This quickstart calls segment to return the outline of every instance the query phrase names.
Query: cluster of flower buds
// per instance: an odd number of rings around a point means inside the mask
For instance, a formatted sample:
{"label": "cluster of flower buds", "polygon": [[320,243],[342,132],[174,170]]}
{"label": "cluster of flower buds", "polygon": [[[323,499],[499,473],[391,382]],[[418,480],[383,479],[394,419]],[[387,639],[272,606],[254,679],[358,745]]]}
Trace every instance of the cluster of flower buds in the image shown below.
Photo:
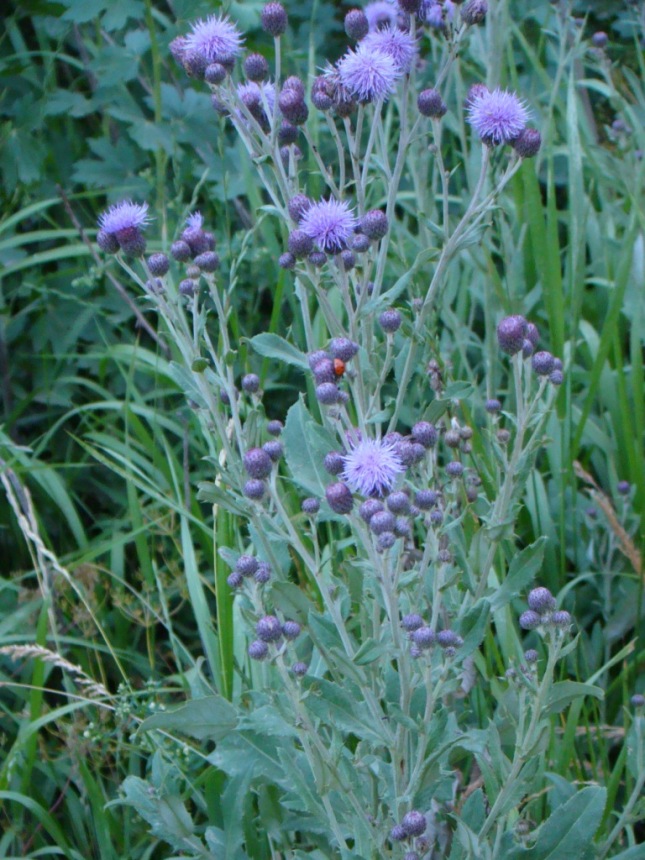
{"label": "cluster of flower buds", "polygon": [[519,624],[524,630],[545,629],[550,629],[561,632],[566,632],[571,628],[572,620],[570,613],[565,610],[556,610],[556,600],[548,589],[544,587],[538,587],[529,592],[527,603],[530,608],[519,616]]}
{"label": "cluster of flower buds", "polygon": [[390,832],[390,839],[395,842],[402,842],[415,839],[423,836],[427,829],[427,823],[426,816],[421,812],[416,810],[412,810],[403,816],[400,822],[393,827]]}
{"label": "cluster of flower buds", "polygon": [[502,319],[497,328],[497,339],[499,347],[502,351],[512,356],[521,353],[525,359],[531,359],[531,365],[534,371],[538,376],[545,377],[554,385],[561,385],[563,381],[563,366],[561,360],[555,357],[548,351],[535,351],[540,337],[537,327],[520,315],[512,315]]}
{"label": "cluster of flower buds", "polygon": [[271,577],[271,569],[269,564],[249,554],[243,554],[239,556],[231,573],[227,579],[227,583],[231,589],[239,589],[248,581],[252,581],[259,585],[263,585],[269,581]]}
{"label": "cluster of flower buds", "polygon": [[316,388],[316,398],[321,404],[328,406],[347,403],[349,397],[348,393],[340,388],[338,384],[347,372],[347,366],[357,355],[359,348],[358,344],[344,337],[338,337],[331,340],[327,349],[314,352],[309,357],[309,365],[312,371]]}
{"label": "cluster of flower buds", "polygon": [[402,628],[409,634],[410,646],[410,655],[414,658],[420,658],[424,652],[428,652],[437,644],[447,659],[455,656],[458,648],[463,645],[463,639],[451,629],[444,629],[436,632],[430,627],[426,625],[422,617],[417,613],[411,613],[402,617],[401,624]]}
{"label": "cluster of flower buds", "polygon": [[[285,642],[291,642],[298,638],[301,632],[300,624],[292,620],[280,621],[275,615],[265,615],[257,621],[255,629],[256,639],[249,644],[248,653],[253,660],[261,661],[270,656],[270,648],[281,648]],[[295,670],[295,664],[293,670],[295,674],[305,674]]]}
{"label": "cluster of flower buds", "polygon": [[261,447],[248,448],[243,457],[243,464],[248,477],[243,489],[244,495],[251,500],[260,501],[266,493],[266,480],[270,475],[275,464],[281,457],[283,452],[281,443],[277,440],[269,440]]}
{"label": "cluster of flower buds", "polygon": [[367,252],[372,244],[384,238],[389,228],[387,216],[381,210],[375,209],[367,212],[358,220],[347,202],[330,199],[315,202],[303,194],[297,194],[289,201],[288,208],[290,217],[297,226],[288,236],[287,250],[279,257],[279,265],[285,269],[293,269],[298,260],[305,260],[316,268],[324,265],[330,255],[335,256],[338,264],[344,272],[352,270],[357,265],[357,256]]}

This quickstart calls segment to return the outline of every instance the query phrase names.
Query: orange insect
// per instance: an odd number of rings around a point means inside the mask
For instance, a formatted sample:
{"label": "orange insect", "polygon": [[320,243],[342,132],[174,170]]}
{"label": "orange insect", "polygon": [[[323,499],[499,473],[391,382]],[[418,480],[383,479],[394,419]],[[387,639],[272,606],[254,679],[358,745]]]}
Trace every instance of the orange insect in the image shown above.
{"label": "orange insect", "polygon": [[345,372],[345,366],[346,368],[345,362],[338,358],[334,358],[333,362],[334,366],[334,372],[337,377],[342,377]]}

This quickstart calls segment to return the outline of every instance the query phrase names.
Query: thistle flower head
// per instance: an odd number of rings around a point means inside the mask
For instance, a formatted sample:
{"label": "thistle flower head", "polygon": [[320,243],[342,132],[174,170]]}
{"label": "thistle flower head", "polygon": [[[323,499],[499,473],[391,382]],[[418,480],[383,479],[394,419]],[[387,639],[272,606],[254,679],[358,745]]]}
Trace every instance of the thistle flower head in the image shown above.
{"label": "thistle flower head", "polygon": [[398,475],[404,472],[404,468],[397,454],[393,443],[380,439],[363,438],[356,442],[344,458],[344,470],[341,476],[350,488],[364,496],[378,496],[383,495],[392,489]]}
{"label": "thistle flower head", "polygon": [[338,71],[342,85],[354,96],[363,102],[367,102],[384,100],[394,91],[396,81],[400,74],[392,57],[380,50],[367,46],[364,41],[354,50],[349,50],[338,63]]}
{"label": "thistle flower head", "polygon": [[361,45],[369,50],[381,51],[392,59],[399,74],[404,74],[410,71],[417,55],[417,43],[415,38],[407,31],[389,25],[380,29],[370,32]]}
{"label": "thistle flower head", "polygon": [[470,101],[468,113],[468,121],[479,135],[483,142],[490,144],[501,144],[510,142],[516,139],[525,127],[529,116],[527,108],[521,100],[515,93],[497,88],[493,91],[480,91]]}
{"label": "thistle flower head", "polygon": [[300,228],[315,241],[322,251],[333,253],[342,250],[353,233],[357,220],[347,202],[330,199],[314,203],[302,216],[300,223]]}
{"label": "thistle flower head", "polygon": [[186,219],[186,227],[191,230],[201,230],[203,227],[203,217],[199,211],[189,214]]}
{"label": "thistle flower head", "polygon": [[109,235],[117,234],[123,231],[140,230],[144,229],[150,220],[148,214],[148,203],[136,204],[128,200],[113,205],[98,218],[99,228]]}
{"label": "thistle flower head", "polygon": [[212,15],[207,18],[198,21],[192,25],[192,31],[186,36],[183,46],[185,51],[194,53],[204,58],[207,62],[212,63],[222,58],[236,57],[240,54],[243,41],[241,35],[237,29],[225,15]]}
{"label": "thistle flower head", "polygon": [[370,31],[375,31],[387,26],[397,26],[398,11],[396,5],[386,0],[375,0],[375,2],[371,2],[366,5],[363,10],[368,22]]}

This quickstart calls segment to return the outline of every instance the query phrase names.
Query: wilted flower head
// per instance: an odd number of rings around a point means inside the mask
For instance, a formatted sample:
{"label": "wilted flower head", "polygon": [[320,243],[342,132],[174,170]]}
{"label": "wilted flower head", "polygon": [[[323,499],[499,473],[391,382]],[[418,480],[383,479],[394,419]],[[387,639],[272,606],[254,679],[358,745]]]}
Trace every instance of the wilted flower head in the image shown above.
{"label": "wilted flower head", "polygon": [[192,52],[200,56],[209,63],[238,56],[241,51],[243,40],[239,32],[226,16],[218,16],[212,15],[205,19],[198,21],[192,25],[192,32],[187,35],[183,47],[188,52]]}
{"label": "wilted flower head", "polygon": [[404,74],[410,71],[417,55],[417,41],[409,32],[396,27],[387,26],[369,33],[362,43],[362,47],[369,50],[377,50],[383,52],[393,60],[398,73]]}
{"label": "wilted flower head", "polygon": [[419,12],[419,16],[422,21],[432,27],[438,29],[444,29],[446,20],[452,21],[454,14],[454,4],[448,0],[444,0],[443,4],[435,0],[423,0]]}
{"label": "wilted flower head", "polygon": [[100,215],[98,222],[100,229],[106,233],[113,235],[126,231],[143,229],[150,221],[148,214],[148,203],[136,204],[128,200],[113,205],[105,212]]}
{"label": "wilted flower head", "polygon": [[468,120],[484,142],[488,144],[499,144],[511,142],[518,137],[525,127],[528,119],[528,109],[515,93],[497,88],[493,91],[479,91],[470,101],[468,113]]}
{"label": "wilted flower head", "polygon": [[338,63],[338,71],[342,85],[354,96],[363,102],[378,101],[385,99],[394,91],[396,81],[400,74],[392,57],[367,45],[363,42],[354,50],[348,51]]}
{"label": "wilted flower head", "polygon": [[386,26],[397,26],[398,11],[395,5],[385,0],[375,0],[375,2],[371,2],[366,5],[363,10],[368,21],[370,31],[378,30]]}
{"label": "wilted flower head", "polygon": [[314,203],[303,215],[300,222],[300,228],[315,241],[321,250],[334,253],[341,250],[346,244],[353,232],[357,221],[347,202],[330,199]]}
{"label": "wilted flower head", "polygon": [[404,468],[396,452],[394,444],[385,440],[364,438],[356,442],[344,458],[344,468],[342,476],[351,489],[365,496],[382,495],[391,489],[395,482],[398,475],[404,472]]}

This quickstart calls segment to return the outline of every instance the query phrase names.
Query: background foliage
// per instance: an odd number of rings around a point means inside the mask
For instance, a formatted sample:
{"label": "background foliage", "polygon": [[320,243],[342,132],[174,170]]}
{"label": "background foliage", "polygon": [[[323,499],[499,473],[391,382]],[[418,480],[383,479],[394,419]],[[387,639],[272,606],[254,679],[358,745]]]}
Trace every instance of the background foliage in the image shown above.
{"label": "background foliage", "polygon": [[[275,265],[283,242],[260,212],[261,194],[226,125],[213,114],[208,94],[190,85],[169,58],[168,43],[189,21],[212,10],[209,4],[123,0],[35,2],[12,3],[0,43],[0,455],[32,493],[40,534],[72,574],[49,593],[5,499],[0,500],[0,645],[50,647],[114,692],[124,680],[137,692],[119,697],[119,720],[55,689],[78,693],[66,668],[46,659],[2,662],[0,691],[2,856],[30,856],[55,844],[64,856],[129,857],[169,856],[127,806],[106,807],[126,775],[146,776],[150,749],[123,716],[146,717],[189,682],[199,688],[200,643],[189,579],[212,562],[215,545],[236,543],[235,523],[222,515],[213,533],[209,508],[196,500],[196,486],[209,473],[192,415],[168,366],[166,349],[137,324],[134,314],[79,231],[92,240],[96,215],[108,202],[128,196],[149,202],[156,215],[151,248],[164,248],[187,211],[199,206],[229,260],[241,255],[233,321],[240,331],[286,333],[293,318],[289,280]],[[530,478],[518,539],[527,545],[547,535],[543,581],[555,592],[568,588],[583,640],[571,673],[590,676],[616,654],[624,655],[602,679],[607,698],[582,704],[562,722],[559,741],[576,762],[572,779],[603,780],[615,797],[624,795],[631,781],[622,739],[627,702],[642,683],[643,579],[637,567],[645,533],[644,241],[643,237],[644,117],[642,5],[599,1],[571,5],[581,20],[578,36],[567,42],[554,31],[554,5],[510,0],[499,4],[509,23],[503,45],[476,37],[461,67],[467,85],[479,78],[517,88],[532,106],[546,142],[539,172],[523,170],[510,190],[493,232],[455,269],[447,292],[444,341],[458,379],[488,357],[472,354],[468,332],[486,327],[479,310],[486,280],[493,283],[500,313],[520,310],[537,318],[555,353],[567,355],[570,371],[559,397],[549,445]],[[343,5],[313,0],[287,4],[292,24],[288,59],[294,70],[313,72],[323,55],[333,60],[344,50]],[[281,418],[304,384],[298,372],[239,350],[235,367],[260,372],[274,416]],[[258,1],[227,6],[248,35],[248,45],[261,44]],[[213,581],[200,583],[219,622],[219,647],[233,654],[239,634],[212,600]],[[605,59],[589,50],[588,37],[599,28],[611,35]],[[238,814],[232,787],[224,811],[198,809],[205,818]],[[157,761],[150,777],[159,784],[175,779]],[[504,667],[491,639],[487,657],[500,675]],[[619,479],[634,487],[628,501],[616,492]],[[56,612],[57,643],[49,638],[51,612]],[[576,470],[576,461],[597,483],[596,490]],[[193,529],[180,528],[187,511]]]}

